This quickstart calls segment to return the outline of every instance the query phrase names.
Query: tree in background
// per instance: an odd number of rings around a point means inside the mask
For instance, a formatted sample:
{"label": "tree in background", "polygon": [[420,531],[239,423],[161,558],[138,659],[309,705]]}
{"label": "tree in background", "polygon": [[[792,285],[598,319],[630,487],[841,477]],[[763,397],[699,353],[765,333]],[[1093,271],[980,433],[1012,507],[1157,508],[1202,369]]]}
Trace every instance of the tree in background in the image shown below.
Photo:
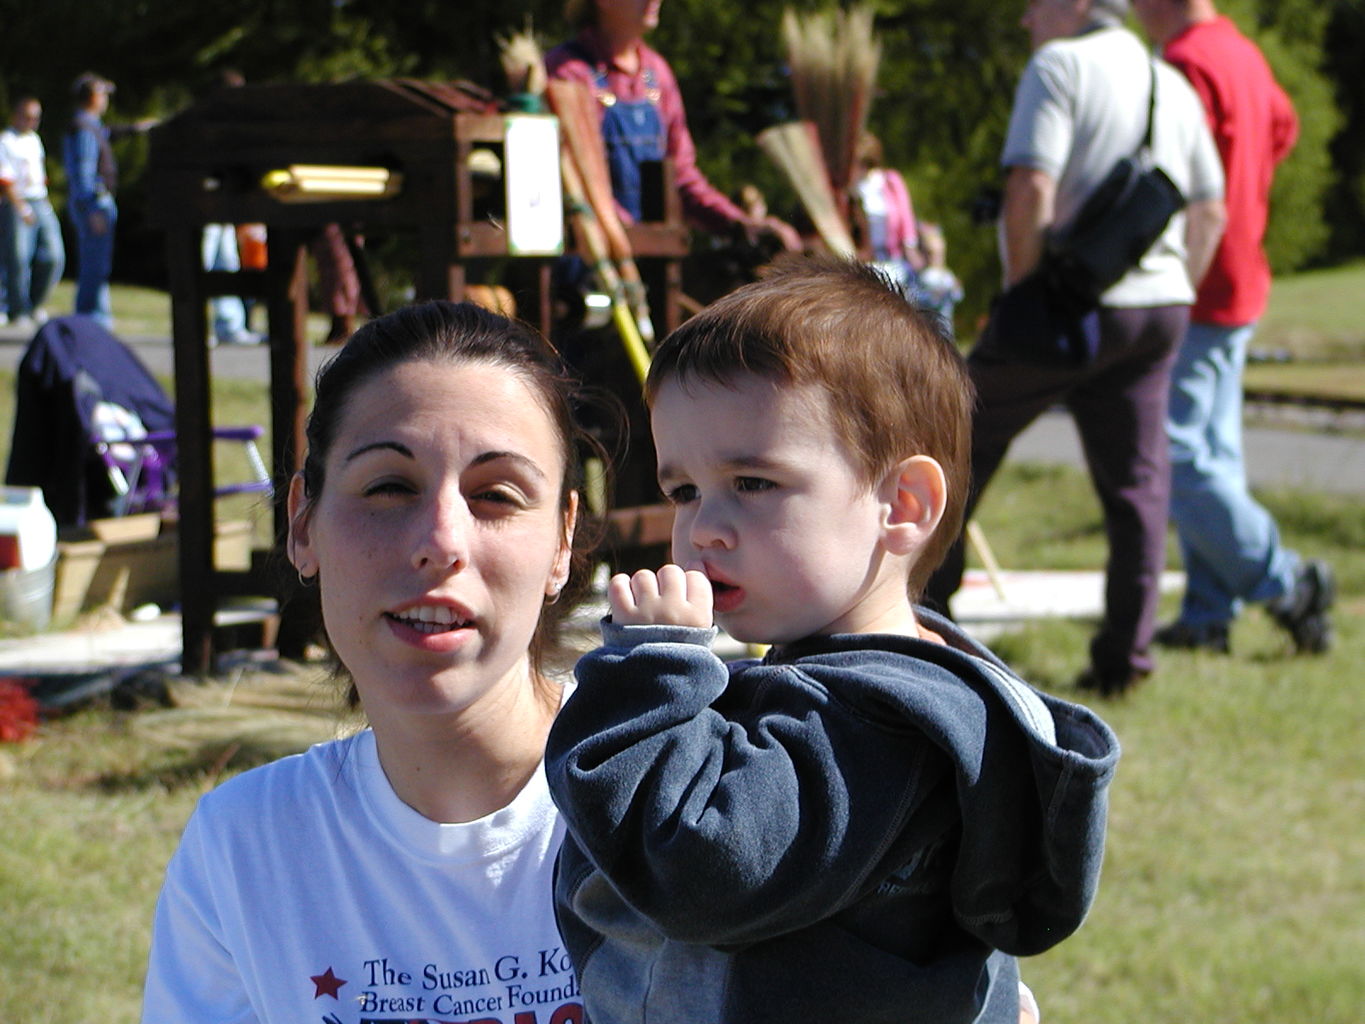
{"label": "tree in background", "polygon": [[1227,0],[1219,5],[1262,49],[1276,76],[1293,101],[1300,119],[1300,138],[1294,150],[1276,172],[1271,199],[1271,215],[1267,230],[1266,249],[1274,273],[1283,273],[1314,264],[1326,251],[1329,233],[1325,202],[1334,176],[1329,146],[1341,123],[1331,83],[1324,71],[1324,41],[1333,6],[1346,6],[1314,0]]}
{"label": "tree in background", "polygon": [[1342,128],[1332,140],[1330,155],[1335,172],[1325,211],[1331,232],[1325,262],[1336,263],[1365,256],[1365,91],[1361,87],[1361,70],[1365,65],[1365,4],[1357,0],[1340,0],[1332,6],[1332,16],[1327,28],[1325,51],[1327,75],[1334,85],[1337,104],[1342,116]]}

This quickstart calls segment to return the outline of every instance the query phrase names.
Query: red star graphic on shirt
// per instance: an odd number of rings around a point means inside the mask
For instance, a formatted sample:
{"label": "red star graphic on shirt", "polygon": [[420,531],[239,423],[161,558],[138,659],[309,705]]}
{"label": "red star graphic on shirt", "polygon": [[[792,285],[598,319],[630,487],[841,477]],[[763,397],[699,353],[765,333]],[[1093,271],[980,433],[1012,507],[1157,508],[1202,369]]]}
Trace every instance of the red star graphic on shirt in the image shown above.
{"label": "red star graphic on shirt", "polygon": [[334,999],[339,999],[338,994],[339,989],[348,982],[344,979],[339,979],[335,975],[330,965],[324,974],[310,977],[316,988],[314,999],[319,998],[325,994],[330,996]]}

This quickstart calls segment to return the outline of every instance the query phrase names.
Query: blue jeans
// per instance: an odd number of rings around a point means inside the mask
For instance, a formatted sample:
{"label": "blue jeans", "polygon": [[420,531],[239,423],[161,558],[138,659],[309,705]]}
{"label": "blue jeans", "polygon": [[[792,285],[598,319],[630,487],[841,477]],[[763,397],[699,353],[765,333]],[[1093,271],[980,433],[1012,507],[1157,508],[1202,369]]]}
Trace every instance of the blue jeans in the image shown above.
{"label": "blue jeans", "polygon": [[[232,224],[209,224],[204,227],[201,241],[202,261],[205,270],[235,272],[240,270],[240,263],[235,228]],[[226,340],[247,330],[245,308],[241,298],[234,296],[217,296],[210,300],[212,337],[217,340]]]}
{"label": "blue jeans", "polygon": [[[77,280],[74,307],[75,313],[92,316],[107,328],[112,328],[113,322],[108,283],[111,274],[115,228],[117,219],[117,207],[112,196],[105,194],[80,204],[71,213],[77,237]],[[103,215],[105,223],[104,230],[97,233],[91,222],[92,216],[97,213]]]}
{"label": "blue jeans", "polygon": [[0,203],[0,260],[8,302],[8,313],[11,319],[30,315],[47,300],[52,288],[60,278],[64,268],[65,256],[59,223],[47,198],[28,200],[35,222],[26,224],[16,205],[6,200]]}
{"label": "blue jeans", "polygon": [[1242,431],[1242,379],[1247,349],[1255,324],[1228,327],[1192,322],[1177,357],[1172,379],[1167,426],[1172,462],[1171,516],[1177,532],[1187,579],[1179,620],[1194,627],[1231,622],[1243,601],[1261,602],[1283,595],[1292,587],[1299,556],[1281,544],[1277,523],[1249,492],[1243,458]]}

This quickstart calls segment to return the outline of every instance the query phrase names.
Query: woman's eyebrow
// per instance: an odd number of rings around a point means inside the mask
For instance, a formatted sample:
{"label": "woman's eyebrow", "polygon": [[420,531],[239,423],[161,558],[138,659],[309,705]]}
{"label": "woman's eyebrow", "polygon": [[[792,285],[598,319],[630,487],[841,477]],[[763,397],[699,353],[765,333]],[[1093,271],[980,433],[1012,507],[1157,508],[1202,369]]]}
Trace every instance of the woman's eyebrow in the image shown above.
{"label": "woman's eyebrow", "polygon": [[547,475],[534,460],[517,452],[508,450],[494,450],[482,453],[473,460],[473,465],[480,465],[501,460],[508,460],[514,462],[542,480],[548,480]]}
{"label": "woman's eyebrow", "polygon": [[408,458],[413,458],[413,453],[407,446],[395,441],[378,441],[360,446],[346,455],[344,461],[348,463],[369,452],[377,450],[392,450]]}
{"label": "woman's eyebrow", "polygon": [[[509,450],[491,450],[480,454],[470,463],[477,466],[503,460],[513,462],[541,480],[547,480],[548,476],[534,460],[520,453]],[[344,461],[348,463],[372,451],[393,451],[409,459],[415,458],[412,449],[398,441],[384,440],[364,444],[347,454]]]}

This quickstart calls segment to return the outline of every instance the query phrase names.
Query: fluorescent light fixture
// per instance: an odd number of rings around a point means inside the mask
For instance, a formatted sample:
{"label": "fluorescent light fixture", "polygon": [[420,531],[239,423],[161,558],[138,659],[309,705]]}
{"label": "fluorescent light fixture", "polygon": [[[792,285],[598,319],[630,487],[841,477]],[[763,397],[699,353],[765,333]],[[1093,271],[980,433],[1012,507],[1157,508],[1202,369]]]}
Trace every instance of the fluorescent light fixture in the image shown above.
{"label": "fluorescent light fixture", "polygon": [[263,176],[261,183],[263,188],[281,201],[318,201],[349,198],[364,199],[395,195],[401,187],[401,174],[381,167],[292,164],[286,168],[269,171]]}

